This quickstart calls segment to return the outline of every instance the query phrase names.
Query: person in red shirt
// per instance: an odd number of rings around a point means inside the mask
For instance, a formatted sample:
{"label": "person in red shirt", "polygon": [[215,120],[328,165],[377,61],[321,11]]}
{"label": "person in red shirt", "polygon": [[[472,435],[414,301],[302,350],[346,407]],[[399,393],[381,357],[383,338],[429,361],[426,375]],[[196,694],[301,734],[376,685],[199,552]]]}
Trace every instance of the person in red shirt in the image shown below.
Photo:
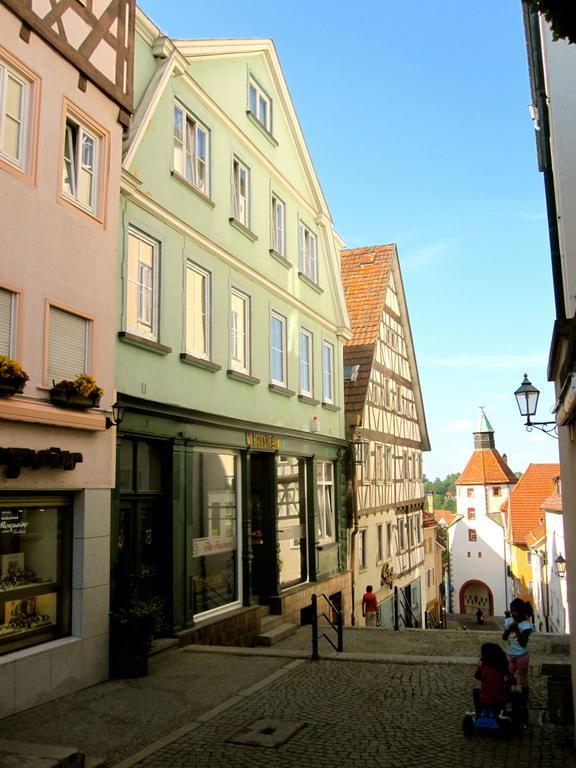
{"label": "person in red shirt", "polygon": [[375,627],[377,623],[376,619],[377,615],[377,607],[378,603],[376,595],[374,594],[372,585],[368,585],[362,599],[362,614],[365,619],[365,625],[368,627]]}
{"label": "person in red shirt", "polygon": [[496,714],[503,708],[509,695],[510,677],[508,670],[508,664],[505,652],[500,646],[494,643],[484,643],[481,647],[481,654],[475,675],[476,679],[480,681],[480,689],[474,690],[474,697],[477,709],[490,709]]}

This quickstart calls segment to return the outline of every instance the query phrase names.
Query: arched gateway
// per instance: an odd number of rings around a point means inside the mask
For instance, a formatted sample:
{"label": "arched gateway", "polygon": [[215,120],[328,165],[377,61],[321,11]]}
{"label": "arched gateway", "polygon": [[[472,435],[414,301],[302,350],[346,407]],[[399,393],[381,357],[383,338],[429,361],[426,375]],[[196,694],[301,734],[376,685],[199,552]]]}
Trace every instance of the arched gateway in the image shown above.
{"label": "arched gateway", "polygon": [[494,615],[494,603],[492,591],[484,582],[477,580],[469,580],[462,585],[459,595],[460,613],[474,614],[480,608],[485,615]]}

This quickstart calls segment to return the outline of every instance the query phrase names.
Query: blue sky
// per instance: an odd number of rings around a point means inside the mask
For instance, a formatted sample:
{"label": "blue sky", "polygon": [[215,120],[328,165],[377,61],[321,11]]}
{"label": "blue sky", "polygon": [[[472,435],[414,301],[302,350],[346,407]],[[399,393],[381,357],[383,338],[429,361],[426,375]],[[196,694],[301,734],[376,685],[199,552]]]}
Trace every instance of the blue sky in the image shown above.
{"label": "blue sky", "polygon": [[546,382],[546,366],[554,313],[543,182],[537,168],[533,130],[528,111],[530,96],[520,0],[486,0],[482,3],[420,0],[407,4],[382,0],[353,4],[339,0],[240,3],[224,0],[192,5],[175,0],[145,0],[139,5],[169,36],[183,38],[272,37],[337,230],[349,247],[397,242],[406,292],[432,449],[424,458],[424,471],[431,478],[462,470],[473,449],[472,430],[483,405],[495,431],[496,445],[515,471],[523,471],[530,462],[558,461],[557,441],[543,434],[525,432],[512,394],[526,372],[542,392],[538,418],[547,421],[553,401],[552,386]]}

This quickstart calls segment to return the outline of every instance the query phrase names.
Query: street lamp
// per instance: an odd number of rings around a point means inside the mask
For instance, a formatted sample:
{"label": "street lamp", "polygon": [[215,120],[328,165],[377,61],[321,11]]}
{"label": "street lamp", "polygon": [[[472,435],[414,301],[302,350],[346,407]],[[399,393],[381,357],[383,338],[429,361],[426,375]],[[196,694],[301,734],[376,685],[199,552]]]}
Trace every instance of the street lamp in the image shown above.
{"label": "street lamp", "polygon": [[514,393],[520,413],[526,419],[525,426],[529,433],[534,427],[553,437],[558,438],[558,430],[556,421],[544,422],[533,422],[530,417],[535,415],[540,392],[529,380],[525,372],[523,382]]}
{"label": "street lamp", "polygon": [[566,560],[560,553],[556,559],[555,558],[555,563],[557,574],[560,579],[564,579],[566,575]]}
{"label": "street lamp", "polygon": [[112,418],[106,416],[106,430],[113,426],[119,427],[122,422],[124,418],[125,410],[125,406],[121,405],[117,402],[112,405]]}
{"label": "street lamp", "polygon": [[352,447],[353,463],[358,466],[364,464],[367,456],[367,452],[369,444],[369,441],[364,438],[360,437],[355,437],[351,442]]}

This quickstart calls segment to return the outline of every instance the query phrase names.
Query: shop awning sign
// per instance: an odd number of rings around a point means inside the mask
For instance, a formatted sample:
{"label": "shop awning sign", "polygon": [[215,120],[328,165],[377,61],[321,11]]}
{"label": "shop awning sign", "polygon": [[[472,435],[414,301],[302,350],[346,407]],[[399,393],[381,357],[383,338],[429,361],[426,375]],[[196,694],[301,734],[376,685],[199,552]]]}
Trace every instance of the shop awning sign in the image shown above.
{"label": "shop awning sign", "polygon": [[276,450],[280,450],[280,438],[276,435],[251,432],[245,432],[246,440],[246,444],[248,448],[257,449]]}

